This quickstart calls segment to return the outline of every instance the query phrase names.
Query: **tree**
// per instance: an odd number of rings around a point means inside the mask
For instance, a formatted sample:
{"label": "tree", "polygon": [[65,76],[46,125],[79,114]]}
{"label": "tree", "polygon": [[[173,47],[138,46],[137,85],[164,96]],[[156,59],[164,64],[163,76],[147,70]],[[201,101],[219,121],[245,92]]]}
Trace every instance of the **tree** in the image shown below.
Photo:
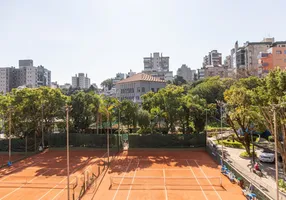
{"label": "tree", "polygon": [[93,111],[95,102],[97,97],[92,93],[86,93],[82,91],[80,91],[71,96],[71,106],[72,104],[71,116],[75,130],[81,132],[81,131],[85,132],[86,128],[87,130],[91,124],[94,120],[94,115]]}
{"label": "tree", "polygon": [[139,109],[137,118],[138,122],[138,126],[139,125],[141,129],[146,130],[150,125],[150,119],[151,117],[149,112],[145,110]]}
{"label": "tree", "polygon": [[114,86],[113,79],[110,78],[105,80],[100,84],[101,86],[102,87],[108,88],[108,90],[112,90],[110,89]]}
{"label": "tree", "polygon": [[[227,104],[225,108],[226,110],[225,115],[226,113],[226,120],[230,126],[231,126],[237,137],[238,141],[242,143],[245,148],[247,153],[250,155],[250,138],[251,132],[254,126],[258,130],[263,127],[263,118],[259,115],[257,107],[253,106],[252,101],[253,89],[257,87],[262,83],[256,78],[249,77],[251,78],[242,79],[231,87],[230,89],[226,90],[224,94],[224,98]],[[222,106],[224,105],[219,105]]]}
{"label": "tree", "polygon": [[229,88],[233,84],[233,80],[229,79],[221,79],[218,77],[211,77],[206,79],[205,79],[202,81],[197,81],[199,82],[193,84],[193,87],[190,92],[191,92],[192,95],[197,95],[201,98],[205,99],[208,104],[214,103],[218,100],[222,101],[224,97],[224,91]]}
{"label": "tree", "polygon": [[173,84],[179,86],[183,86],[181,85],[187,84],[187,81],[181,76],[176,76],[173,81]]}
{"label": "tree", "polygon": [[263,116],[265,124],[267,128],[274,135],[274,120],[273,122],[274,114],[274,108],[276,112],[277,132],[276,136],[278,139],[278,149],[281,155],[283,163],[284,173],[286,173],[286,145],[285,147],[286,141],[286,102],[286,72],[279,69],[273,71],[264,79],[262,84],[254,90],[253,99],[253,104],[257,105],[259,109],[259,113]]}
{"label": "tree", "polygon": [[121,120],[122,124],[128,126],[128,128],[129,130],[132,125],[135,129],[137,125],[137,118],[138,108],[138,104],[135,103],[129,100],[124,99],[121,103]]}

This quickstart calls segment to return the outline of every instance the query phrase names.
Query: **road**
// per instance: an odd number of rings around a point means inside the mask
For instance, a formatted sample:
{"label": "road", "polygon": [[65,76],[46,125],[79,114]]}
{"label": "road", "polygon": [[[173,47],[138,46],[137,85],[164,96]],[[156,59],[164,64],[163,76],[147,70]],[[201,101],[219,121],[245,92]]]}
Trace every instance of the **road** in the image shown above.
{"label": "road", "polygon": [[[254,181],[260,185],[261,189],[275,199],[276,195],[276,191],[275,172],[275,164],[269,163],[260,163],[260,167],[265,175],[262,177],[260,177],[255,174],[251,172],[252,163],[251,160],[253,159],[247,159],[239,157],[240,153],[244,151],[243,149],[240,149],[224,147],[224,152],[227,159],[230,162],[240,171],[244,173],[250,179]],[[281,193],[280,194],[279,200],[286,200],[286,196]],[[262,149],[257,149],[256,147],[256,152],[258,156],[259,156],[262,151]],[[279,176],[281,178],[283,178],[283,172],[281,168],[280,167]],[[221,150],[221,145],[217,145],[217,149]],[[207,138],[212,141],[216,139],[214,138]]]}

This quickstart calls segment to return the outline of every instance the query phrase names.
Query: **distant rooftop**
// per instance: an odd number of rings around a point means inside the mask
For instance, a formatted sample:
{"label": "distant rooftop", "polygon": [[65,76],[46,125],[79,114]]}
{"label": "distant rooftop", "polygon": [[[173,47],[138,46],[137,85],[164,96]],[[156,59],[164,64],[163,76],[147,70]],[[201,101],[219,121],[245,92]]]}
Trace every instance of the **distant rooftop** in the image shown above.
{"label": "distant rooftop", "polygon": [[158,82],[165,83],[165,81],[160,79],[147,74],[141,73],[137,73],[139,74],[136,74],[126,79],[120,81],[115,84],[119,84],[133,82],[141,81],[154,82]]}

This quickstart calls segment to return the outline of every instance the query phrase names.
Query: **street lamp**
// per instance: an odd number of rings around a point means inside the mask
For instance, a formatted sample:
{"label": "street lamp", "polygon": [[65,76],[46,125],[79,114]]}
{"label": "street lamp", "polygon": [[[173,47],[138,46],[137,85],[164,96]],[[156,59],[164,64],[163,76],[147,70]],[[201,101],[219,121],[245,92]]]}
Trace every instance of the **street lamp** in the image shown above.
{"label": "street lamp", "polygon": [[69,191],[70,183],[70,179],[69,164],[69,113],[71,109],[71,106],[67,105],[65,106],[66,112],[66,124],[67,140],[67,148],[66,146],[67,154],[67,186],[68,200],[70,199],[70,189]]}
{"label": "street lamp", "polygon": [[43,120],[44,111],[43,107],[44,109],[44,105],[42,102],[41,107],[41,125],[42,139],[42,146],[43,150],[45,145],[44,144],[44,135]]}
{"label": "street lamp", "polygon": [[12,108],[14,107],[10,106],[9,107],[9,165],[11,162],[11,130],[12,116]]}
{"label": "street lamp", "polygon": [[225,104],[221,101],[217,100],[217,104],[219,105],[220,109],[220,129],[221,127],[220,132],[221,139],[222,153],[222,163],[223,165],[224,155],[223,143],[222,130],[222,108],[224,105]]}

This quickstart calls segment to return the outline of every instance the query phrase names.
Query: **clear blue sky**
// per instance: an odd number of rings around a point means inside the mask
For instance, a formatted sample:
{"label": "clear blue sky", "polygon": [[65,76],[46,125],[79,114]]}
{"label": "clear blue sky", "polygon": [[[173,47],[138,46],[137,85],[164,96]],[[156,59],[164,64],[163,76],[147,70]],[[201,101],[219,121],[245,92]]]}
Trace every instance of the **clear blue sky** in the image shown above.
{"label": "clear blue sky", "polygon": [[143,57],[148,56],[152,52],[158,51],[170,57],[170,68],[175,72],[184,63],[193,69],[200,68],[203,56],[213,49],[217,49],[222,52],[224,58],[229,52],[237,39],[241,45],[246,41],[259,41],[268,36],[275,37],[276,40],[286,40],[285,12],[286,0],[240,0],[236,1],[230,0],[47,0],[0,0],[0,67],[18,66],[18,59],[33,59],[35,65],[43,65],[52,71],[52,80],[60,83],[71,82],[71,76],[79,72],[87,73],[93,82],[99,83],[107,78],[114,77],[117,72],[127,72],[131,69],[137,72],[143,71]]}

